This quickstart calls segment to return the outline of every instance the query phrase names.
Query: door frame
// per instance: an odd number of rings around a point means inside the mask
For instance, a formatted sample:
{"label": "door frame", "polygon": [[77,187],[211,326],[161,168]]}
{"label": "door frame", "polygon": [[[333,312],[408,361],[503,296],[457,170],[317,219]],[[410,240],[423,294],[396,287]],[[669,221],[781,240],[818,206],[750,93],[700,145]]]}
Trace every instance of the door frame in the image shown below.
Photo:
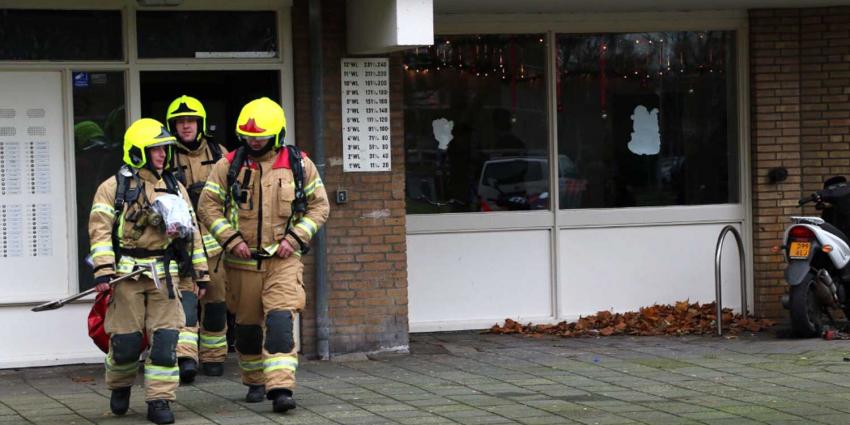
{"label": "door frame", "polygon": [[[79,0],[72,2],[60,0],[5,0],[1,8],[14,9],[80,10],[120,10],[122,15],[122,43],[124,51],[123,59],[112,61],[0,61],[0,71],[58,71],[63,73],[63,103],[65,159],[67,164],[75,164],[75,155],[73,147],[73,126],[72,71],[118,71],[124,73],[126,123],[130,123],[141,118],[140,71],[204,71],[227,70],[267,70],[278,71],[280,92],[283,108],[293,116],[295,110],[293,52],[291,14],[292,0],[244,0],[237,3],[225,0],[185,0],[179,6],[157,7],[143,7],[135,0]],[[138,59],[136,29],[136,12],[141,10],[182,11],[275,11],[278,40],[278,55],[274,58],[197,59],[193,58],[165,59]],[[75,277],[68,279],[67,294],[77,293],[79,289],[77,239],[77,216],[75,208],[70,208],[67,217],[68,274]],[[65,172],[67,203],[76,202],[76,170],[70,165]],[[296,120],[290,119],[287,124],[286,139],[295,140]],[[0,301],[0,307],[19,304]]]}

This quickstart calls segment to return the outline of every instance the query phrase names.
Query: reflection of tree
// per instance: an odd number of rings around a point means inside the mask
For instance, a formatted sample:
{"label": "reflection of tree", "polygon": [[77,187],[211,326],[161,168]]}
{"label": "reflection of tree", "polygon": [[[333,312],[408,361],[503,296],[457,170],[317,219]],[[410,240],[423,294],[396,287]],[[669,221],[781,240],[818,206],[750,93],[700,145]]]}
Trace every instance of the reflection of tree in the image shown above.
{"label": "reflection of tree", "polygon": [[121,163],[123,134],[126,126],[123,93],[123,80],[118,73],[107,73],[107,84],[75,87],[73,95],[75,134],[76,199],[78,236],[79,274],[81,290],[93,285],[91,269],[85,262],[89,246],[87,223],[95,191],[99,184],[108,177],[116,172]]}
{"label": "reflection of tree", "polygon": [[606,73],[610,77],[648,79],[657,78],[676,73],[698,73],[724,72],[726,65],[726,48],[731,37],[731,32],[671,32],[667,33],[640,33],[583,35],[579,36],[567,35],[559,36],[557,64],[560,72],[574,75],[599,76],[599,61],[604,54],[608,61]]}
{"label": "reflection of tree", "polygon": [[[121,11],[22,10],[8,9],[0,9],[0,37],[3,41],[0,45],[0,58],[21,60],[68,59],[119,59],[121,54]],[[73,33],[73,37],[69,37],[68,33]]]}

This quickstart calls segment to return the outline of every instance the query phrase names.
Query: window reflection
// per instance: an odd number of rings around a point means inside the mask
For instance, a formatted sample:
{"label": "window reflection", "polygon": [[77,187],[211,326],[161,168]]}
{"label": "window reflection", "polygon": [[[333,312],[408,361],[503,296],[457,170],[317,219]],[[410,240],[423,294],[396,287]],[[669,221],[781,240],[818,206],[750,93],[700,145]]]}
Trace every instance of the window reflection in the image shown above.
{"label": "window reflection", "polygon": [[139,58],[249,58],[249,59],[278,57],[276,13],[272,11],[138,11],[136,16]]}
{"label": "window reflection", "polygon": [[557,94],[560,208],[593,208],[731,203],[738,201],[738,165],[735,78],[734,32],[713,31],[583,35],[559,35],[557,39]]}
{"label": "window reflection", "polygon": [[407,212],[411,214],[453,212],[545,209],[549,207],[545,64],[545,46],[543,35],[483,35],[438,37],[433,47],[408,50],[405,55],[405,77],[404,84]]}
{"label": "window reflection", "polygon": [[73,72],[74,144],[75,158],[79,277],[81,291],[93,286],[92,270],[85,260],[89,252],[88,221],[94,195],[99,184],[117,172],[122,163],[122,145],[126,122],[124,91],[124,72]]}
{"label": "window reflection", "polygon": [[123,58],[122,43],[122,28],[121,11],[115,10],[43,10],[21,9],[0,9],[0,60],[119,60]]}

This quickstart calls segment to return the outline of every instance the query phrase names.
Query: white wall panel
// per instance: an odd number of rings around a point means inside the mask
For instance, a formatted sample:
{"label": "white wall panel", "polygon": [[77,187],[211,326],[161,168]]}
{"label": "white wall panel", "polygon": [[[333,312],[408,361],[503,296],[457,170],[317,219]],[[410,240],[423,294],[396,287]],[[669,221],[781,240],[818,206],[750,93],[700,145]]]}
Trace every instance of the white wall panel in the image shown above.
{"label": "white wall panel", "polygon": [[41,366],[81,363],[98,363],[103,361],[104,355],[94,344],[88,336],[87,325],[87,317],[91,307],[90,303],[68,305],[57,310],[34,313],[30,311],[30,307],[3,307],[0,311],[0,323],[7,324],[0,327],[0,362],[0,369],[16,367]]}
{"label": "white wall panel", "polygon": [[5,273],[0,277],[0,302],[44,301],[69,294],[69,266],[65,180],[66,172],[62,78],[61,72],[55,71],[0,72],[0,181],[0,267],[5,271],[25,271],[24,275]]}
{"label": "white wall panel", "polygon": [[[559,273],[559,317],[573,319],[580,315],[592,314],[600,310],[612,310],[616,312],[634,311],[641,307],[659,303],[667,304],[686,299],[703,303],[715,300],[714,254],[717,237],[725,224],[572,229],[562,230],[560,234]],[[738,255],[734,237],[730,234],[726,239],[722,264],[723,280],[723,306],[740,311],[740,277]]]}
{"label": "white wall panel", "polygon": [[552,317],[550,257],[550,232],[546,230],[439,234],[433,235],[407,235],[409,315],[410,331],[415,332],[485,328],[508,318],[541,321]]}

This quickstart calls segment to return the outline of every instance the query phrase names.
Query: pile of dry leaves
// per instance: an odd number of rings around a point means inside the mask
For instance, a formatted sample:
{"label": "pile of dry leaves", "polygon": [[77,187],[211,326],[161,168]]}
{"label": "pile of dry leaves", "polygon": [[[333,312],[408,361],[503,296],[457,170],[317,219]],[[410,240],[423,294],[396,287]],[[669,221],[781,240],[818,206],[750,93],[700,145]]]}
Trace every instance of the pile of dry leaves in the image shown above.
{"label": "pile of dry leaves", "polygon": [[[488,332],[498,334],[555,335],[565,337],[577,337],[623,335],[653,336],[658,335],[694,335],[713,334],[716,330],[716,307],[714,303],[702,304],[683,301],[670,305],[655,305],[641,308],[639,312],[616,313],[601,311],[594,315],[579,318],[576,322],[561,322],[555,325],[523,325],[507,318],[503,326],[495,325]],[[732,314],[732,309],[724,309],[722,316],[723,332],[735,335],[744,332],[757,332],[774,325],[773,321]]]}

